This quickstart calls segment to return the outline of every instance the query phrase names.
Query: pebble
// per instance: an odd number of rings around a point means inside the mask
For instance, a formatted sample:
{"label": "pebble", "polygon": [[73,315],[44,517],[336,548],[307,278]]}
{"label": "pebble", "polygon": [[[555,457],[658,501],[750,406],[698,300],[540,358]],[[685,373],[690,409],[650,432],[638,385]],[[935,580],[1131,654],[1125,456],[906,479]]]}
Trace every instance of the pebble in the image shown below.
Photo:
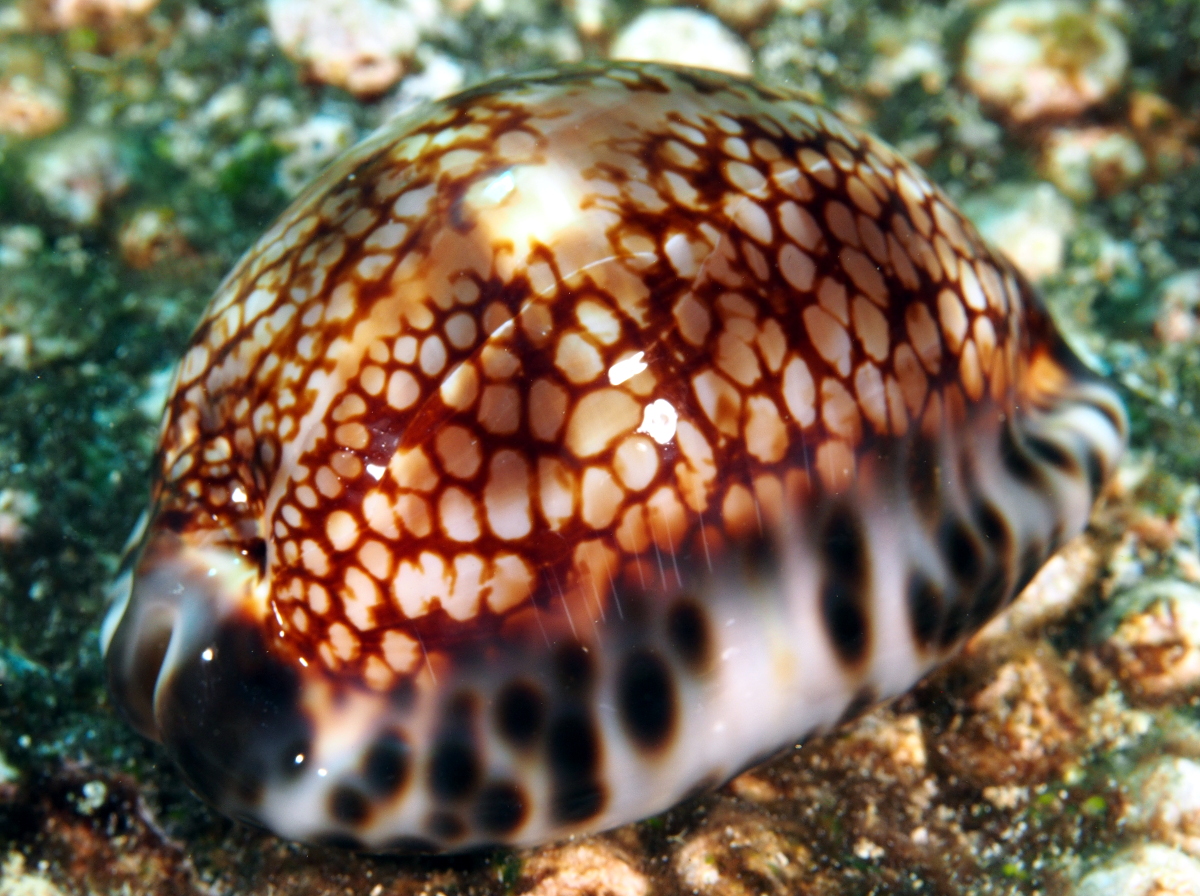
{"label": "pebble", "polygon": [[1036,653],[1027,653],[1008,660],[988,671],[978,662],[981,686],[969,697],[962,721],[944,734],[937,747],[943,759],[964,778],[980,786],[1037,784],[1047,780],[1073,760],[1084,719],[1071,680],[1055,659]]}
{"label": "pebble", "polygon": [[521,890],[528,896],[647,896],[651,890],[649,881],[618,849],[608,844],[584,842],[536,852],[522,870],[522,877],[534,879],[535,883],[531,888]]}
{"label": "pebble", "polygon": [[778,0],[703,0],[704,7],[724,22],[735,28],[745,28],[753,26],[765,20],[776,8]]}
{"label": "pebble", "polygon": [[65,30],[80,27],[114,28],[131,18],[144,16],[158,5],[159,0],[34,0],[26,5],[31,11],[30,17],[41,26],[56,30]]}
{"label": "pebble", "polygon": [[1175,344],[1190,342],[1200,337],[1200,321],[1197,316],[1197,311],[1200,307],[1200,267],[1177,273],[1164,281],[1161,287],[1158,302],[1159,309],[1155,326],[1158,337],[1166,343]]}
{"label": "pebble", "polygon": [[646,61],[694,66],[722,71],[745,77],[752,75],[752,59],[748,46],[714,16],[696,10],[683,8],[665,8],[643,12],[621,30],[611,44],[609,54],[612,59]]}
{"label": "pebble", "polygon": [[1127,824],[1147,832],[1156,839],[1183,850],[1193,857],[1200,858],[1200,762],[1190,759],[1166,755],[1157,759],[1132,775],[1126,789],[1129,800],[1122,820]]}
{"label": "pebble", "polygon": [[1007,0],[990,9],[975,26],[966,43],[962,72],[968,89],[1018,123],[1036,119],[1073,117],[1112,97],[1123,83],[1128,66],[1128,50],[1123,35],[1102,15],[1070,0]]}
{"label": "pebble", "polygon": [[342,88],[359,96],[377,95],[395,84],[403,74],[423,32],[432,28],[442,10],[437,0],[406,0],[394,3],[381,0],[267,0],[267,15],[273,38],[287,56],[305,68],[316,80]]}
{"label": "pebble", "polygon": [[66,122],[71,84],[65,70],[43,53],[26,46],[0,44],[0,134],[21,138],[39,137],[55,131]]}
{"label": "pebble", "polygon": [[1111,196],[1130,186],[1147,170],[1146,158],[1137,142],[1126,131],[1111,127],[1097,126],[1078,129],[1063,128],[1052,131],[1043,146],[1041,162],[1041,173],[1065,194],[1078,202],[1089,202],[1098,195]]}
{"label": "pebble", "polygon": [[974,222],[982,234],[1009,257],[1025,276],[1035,281],[1057,274],[1062,270],[1067,236],[1075,227],[1076,219],[1073,204],[1050,183],[1008,184],[986,194],[968,199],[962,205],[964,211]]}
{"label": "pebble", "polygon": [[27,534],[26,522],[38,511],[38,502],[34,495],[17,489],[7,488],[0,491],[0,544],[12,545],[22,540]]}
{"label": "pebble", "polygon": [[1200,862],[1177,850],[1157,844],[1144,844],[1132,848],[1084,876],[1073,889],[1072,896],[1200,896]]}
{"label": "pebble", "polygon": [[1111,607],[1099,623],[1100,634],[1105,634],[1096,651],[1100,660],[1113,674],[1133,704],[1148,705],[1183,699],[1200,690],[1200,587],[1180,580],[1164,579],[1142,583],[1113,598]]}
{"label": "pebble", "polygon": [[96,223],[102,208],[107,201],[123,192],[129,184],[128,174],[119,158],[114,140],[106,134],[92,131],[73,131],[57,139],[30,159],[28,174],[31,185],[54,214],[76,225],[87,226]]}
{"label": "pebble", "polygon": [[123,261],[132,268],[138,270],[147,270],[167,259],[177,260],[190,250],[174,216],[169,210],[158,208],[140,209],[124,223],[118,233],[118,246]]}

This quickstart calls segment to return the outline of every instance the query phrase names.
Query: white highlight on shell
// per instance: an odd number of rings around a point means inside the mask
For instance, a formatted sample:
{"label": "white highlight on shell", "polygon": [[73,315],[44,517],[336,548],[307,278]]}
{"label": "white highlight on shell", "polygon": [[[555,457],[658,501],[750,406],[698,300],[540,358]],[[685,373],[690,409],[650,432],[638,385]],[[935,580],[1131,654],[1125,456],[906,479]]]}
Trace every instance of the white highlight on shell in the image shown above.
{"label": "white highlight on shell", "polygon": [[637,431],[648,435],[658,443],[664,445],[669,444],[674,438],[678,423],[678,412],[670,402],[664,399],[658,399],[645,407],[642,422]]}

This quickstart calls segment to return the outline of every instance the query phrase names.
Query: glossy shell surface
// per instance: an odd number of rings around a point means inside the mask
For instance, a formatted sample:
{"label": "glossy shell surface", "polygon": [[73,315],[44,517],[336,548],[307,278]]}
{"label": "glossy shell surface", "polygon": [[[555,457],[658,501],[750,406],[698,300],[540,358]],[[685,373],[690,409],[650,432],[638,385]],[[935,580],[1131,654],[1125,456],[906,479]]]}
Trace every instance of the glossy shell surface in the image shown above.
{"label": "glossy shell surface", "polygon": [[291,838],[375,850],[452,850],[492,843],[528,844],[630,821],[653,813],[911,684],[1009,601],[1063,540],[1081,529],[1125,442],[1121,402],[1069,353],[1031,289],[913,164],[818,106],[714,73],[618,64],[533,74],[477,87],[383,128],[336,163],[261,238],[220,287],[179,366],[163,426],[151,502],[103,633],[113,695],[135,727],[163,743],[197,792],[221,810]]}

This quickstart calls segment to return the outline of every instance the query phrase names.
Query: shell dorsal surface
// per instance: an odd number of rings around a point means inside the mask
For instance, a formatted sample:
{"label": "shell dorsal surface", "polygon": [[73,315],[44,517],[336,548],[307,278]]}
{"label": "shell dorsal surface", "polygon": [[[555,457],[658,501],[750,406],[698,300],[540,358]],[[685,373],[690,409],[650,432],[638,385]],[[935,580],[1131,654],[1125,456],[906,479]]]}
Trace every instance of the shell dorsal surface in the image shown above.
{"label": "shell dorsal surface", "polygon": [[511,78],[473,89],[385,127],[332,166],[264,235],[219,288],[178,369],[163,426],[152,503],[104,633],[111,691],[134,726],[163,743],[197,792],[221,810],[291,838],[378,850],[454,850],[492,843],[529,844],[651,815],[875,701],[902,692],[1010,600],[1063,540],[1079,530],[1125,443],[1121,401],[1071,355],[1030,288],[914,166],[821,108],[723,75],[648,65],[611,64]]}

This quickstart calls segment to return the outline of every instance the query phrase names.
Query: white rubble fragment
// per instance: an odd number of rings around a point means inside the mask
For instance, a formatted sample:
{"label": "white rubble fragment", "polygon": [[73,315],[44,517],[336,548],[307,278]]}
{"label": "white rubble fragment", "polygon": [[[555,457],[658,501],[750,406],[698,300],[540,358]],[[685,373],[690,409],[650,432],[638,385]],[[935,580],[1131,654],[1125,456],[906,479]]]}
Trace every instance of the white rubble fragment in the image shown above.
{"label": "white rubble fragment", "polygon": [[391,87],[402,75],[424,32],[433,28],[442,10],[437,0],[400,0],[396,2],[381,0],[267,0],[267,14],[273,39],[289,57],[306,68],[317,80],[343,88],[357,95],[375,95]]}
{"label": "white rubble fragment", "polygon": [[717,70],[745,77],[752,74],[752,57],[747,45],[713,16],[693,9],[679,8],[665,8],[644,11],[618,33],[610,47],[609,54],[611,59],[657,62],[692,66]]}
{"label": "white rubble fragment", "polygon": [[43,199],[52,212],[76,225],[87,226],[95,223],[104,204],[124,191],[128,185],[128,174],[120,159],[114,140],[105,133],[90,131],[74,131],[59,138],[30,159],[28,173],[31,186]]}
{"label": "white rubble fragment", "polygon": [[967,87],[984,101],[999,108],[1016,123],[1047,117],[1073,117],[1114,95],[1124,81],[1128,67],[1128,51],[1124,37],[1104,15],[1071,0],[1007,0],[990,9],[976,25],[966,43],[962,71]]}

